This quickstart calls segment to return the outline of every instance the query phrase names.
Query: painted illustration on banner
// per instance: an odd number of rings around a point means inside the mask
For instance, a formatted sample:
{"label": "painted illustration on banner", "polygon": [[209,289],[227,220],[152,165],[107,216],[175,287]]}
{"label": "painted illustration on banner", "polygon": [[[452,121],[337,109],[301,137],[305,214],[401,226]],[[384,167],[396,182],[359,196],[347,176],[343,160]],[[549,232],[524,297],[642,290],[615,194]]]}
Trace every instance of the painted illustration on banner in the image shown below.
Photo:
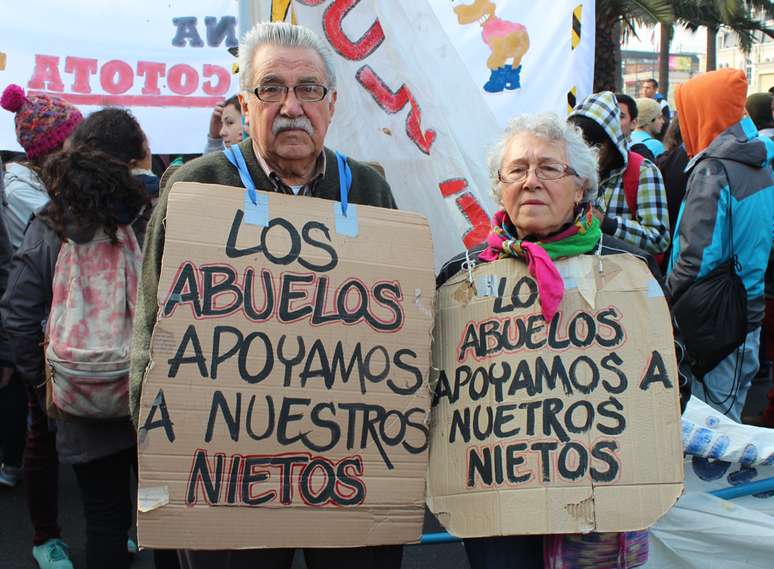
{"label": "painted illustration on banner", "polygon": [[504,90],[515,90],[521,88],[520,77],[522,67],[520,62],[529,49],[529,38],[527,29],[523,24],[499,18],[496,14],[497,5],[489,0],[476,0],[472,3],[459,5],[453,8],[460,25],[466,25],[478,22],[481,27],[481,35],[484,42],[491,50],[491,54],[486,61],[486,65],[490,72],[490,77],[482,88],[489,93],[498,93]]}
{"label": "painted illustration on banner", "polygon": [[502,129],[516,113],[549,112],[564,114],[568,112],[568,95],[573,89],[578,101],[592,92],[593,80],[595,2],[588,0],[555,0],[551,2],[525,2],[518,0],[425,0],[457,56],[447,57],[448,73],[455,73],[458,78],[463,70],[477,88],[483,102],[495,116]]}

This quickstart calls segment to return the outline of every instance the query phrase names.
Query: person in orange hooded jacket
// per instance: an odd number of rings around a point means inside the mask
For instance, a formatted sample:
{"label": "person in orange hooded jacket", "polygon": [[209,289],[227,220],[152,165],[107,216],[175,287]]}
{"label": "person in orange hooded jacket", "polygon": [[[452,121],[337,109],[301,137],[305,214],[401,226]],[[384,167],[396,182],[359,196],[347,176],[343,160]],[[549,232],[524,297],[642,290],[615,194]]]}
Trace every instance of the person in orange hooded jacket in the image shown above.
{"label": "person in orange hooded jacket", "polygon": [[733,255],[747,295],[747,335],[742,345],[706,374],[701,383],[694,380],[692,393],[738,423],[751,382],[757,371],[761,324],[764,313],[764,276],[774,237],[774,181],[770,166],[774,153],[774,145],[769,138],[760,137],[751,119],[745,115],[747,81],[744,72],[734,69],[722,69],[695,77],[677,89],[676,102],[684,144],[690,160],[686,169],[689,174],[686,195],[679,214],[668,271],[667,286],[674,299],[679,299],[689,286],[729,260]]}

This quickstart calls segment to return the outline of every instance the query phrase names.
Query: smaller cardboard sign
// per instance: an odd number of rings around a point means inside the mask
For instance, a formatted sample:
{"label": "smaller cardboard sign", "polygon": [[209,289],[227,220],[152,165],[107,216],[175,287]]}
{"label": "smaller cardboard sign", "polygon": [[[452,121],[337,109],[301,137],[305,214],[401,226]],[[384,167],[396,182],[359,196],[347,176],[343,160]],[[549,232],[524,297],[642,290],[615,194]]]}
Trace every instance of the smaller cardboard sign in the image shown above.
{"label": "smaller cardboard sign", "polygon": [[470,278],[466,271],[455,276],[439,289],[432,364],[436,371],[432,414],[428,506],[450,532],[461,537],[639,530],[648,527],[667,511],[682,493],[683,471],[677,370],[670,316],[662,291],[643,262],[628,254],[601,257],[581,256],[556,262],[565,283],[565,296],[555,317],[548,324],[542,316],[536,283],[521,260],[507,259],[477,266]]}
{"label": "smaller cardboard sign", "polygon": [[151,361],[146,371],[140,408],[138,530],[140,545],[153,548],[222,549],[305,547],[349,547],[417,542],[422,532],[430,402],[429,371],[435,285],[430,230],[426,220],[417,214],[350,204],[348,215],[357,214],[360,232],[353,236],[337,232],[331,200],[258,192],[258,202],[269,215],[264,225],[247,222],[243,188],[178,182],[170,191],[166,221],[166,236],[158,294],[159,311],[151,342]]}

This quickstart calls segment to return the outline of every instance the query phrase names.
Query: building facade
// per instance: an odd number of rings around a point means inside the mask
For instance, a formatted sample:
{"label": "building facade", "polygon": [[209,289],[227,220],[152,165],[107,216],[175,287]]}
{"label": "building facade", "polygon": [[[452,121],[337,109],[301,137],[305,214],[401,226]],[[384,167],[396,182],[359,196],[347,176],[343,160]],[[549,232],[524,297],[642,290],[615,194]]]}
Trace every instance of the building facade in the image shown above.
{"label": "building facade", "polygon": [[737,34],[727,30],[721,30],[717,36],[717,68],[734,68],[742,70],[746,73],[749,85],[748,93],[763,92],[774,86],[774,39],[762,33],[756,34],[756,39],[749,54],[745,54],[739,46]]}
{"label": "building facade", "polygon": [[[645,81],[652,78],[658,79],[659,72],[658,65],[658,53],[649,51],[622,50],[623,79],[623,89],[625,93],[635,97],[642,97],[642,86]],[[674,108],[674,97],[675,87],[685,82],[700,72],[700,55],[695,53],[672,53],[669,57],[669,72],[670,84],[668,98],[671,107]]]}

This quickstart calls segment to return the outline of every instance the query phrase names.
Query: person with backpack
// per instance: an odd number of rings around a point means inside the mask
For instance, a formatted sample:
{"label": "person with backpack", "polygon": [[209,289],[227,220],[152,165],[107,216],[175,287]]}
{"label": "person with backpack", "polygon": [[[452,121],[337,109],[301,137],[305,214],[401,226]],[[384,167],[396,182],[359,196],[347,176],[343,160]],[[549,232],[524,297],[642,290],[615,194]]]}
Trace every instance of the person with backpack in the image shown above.
{"label": "person with backpack", "polygon": [[[87,538],[87,567],[124,569],[129,566],[128,533],[131,523],[130,478],[136,459],[136,434],[129,417],[128,396],[128,366],[132,325],[145,219],[142,214],[149,201],[144,186],[131,175],[131,168],[145,158],[148,151],[143,132],[131,113],[120,109],[106,109],[90,115],[76,130],[68,149],[50,158],[41,174],[52,200],[35,215],[11,264],[8,288],[0,306],[5,325],[14,342],[17,369],[27,383],[39,389],[43,384],[49,393],[38,396],[56,422],[56,448],[60,462],[73,465],[84,508]],[[116,134],[130,131],[133,136],[117,138]],[[45,337],[48,348],[40,349]]]}
{"label": "person with backpack", "polygon": [[661,174],[654,164],[635,153],[630,152],[628,144],[621,128],[619,105],[613,92],[600,92],[589,96],[575,107],[568,120],[580,128],[587,143],[599,149],[599,190],[594,204],[593,213],[600,221],[603,233],[627,242],[657,257],[666,251],[670,243],[669,221],[666,195]]}
{"label": "person with backpack", "polygon": [[[27,228],[33,215],[49,201],[49,195],[41,176],[43,166],[48,158],[60,149],[84,118],[77,108],[60,98],[49,95],[27,95],[19,85],[8,85],[0,98],[0,107],[14,114],[17,141],[25,151],[24,161],[6,164],[2,202],[2,214],[13,251],[21,246]],[[25,380],[24,371],[15,363],[16,369],[5,395],[9,397],[19,397],[19,386],[23,387],[27,409],[14,415],[6,415],[6,422],[18,431],[26,428],[25,414],[29,416],[22,466],[26,501],[33,529],[32,554],[41,569],[72,569],[67,545],[61,538],[61,529],[58,522],[58,466],[54,432],[50,427],[44,409],[44,401],[38,399],[33,382]],[[4,467],[4,477],[9,484],[18,478],[19,473]]]}
{"label": "person with backpack", "polygon": [[679,213],[667,279],[667,287],[675,300],[675,313],[686,343],[687,353],[699,378],[694,380],[693,393],[738,423],[753,376],[757,373],[760,328],[764,315],[764,277],[774,237],[774,178],[768,163],[774,149],[771,139],[760,137],[751,119],[745,116],[745,103],[748,84],[744,72],[734,69],[722,69],[698,76],[677,88],[676,100],[683,142],[690,160],[687,166],[689,176],[685,198]]}

